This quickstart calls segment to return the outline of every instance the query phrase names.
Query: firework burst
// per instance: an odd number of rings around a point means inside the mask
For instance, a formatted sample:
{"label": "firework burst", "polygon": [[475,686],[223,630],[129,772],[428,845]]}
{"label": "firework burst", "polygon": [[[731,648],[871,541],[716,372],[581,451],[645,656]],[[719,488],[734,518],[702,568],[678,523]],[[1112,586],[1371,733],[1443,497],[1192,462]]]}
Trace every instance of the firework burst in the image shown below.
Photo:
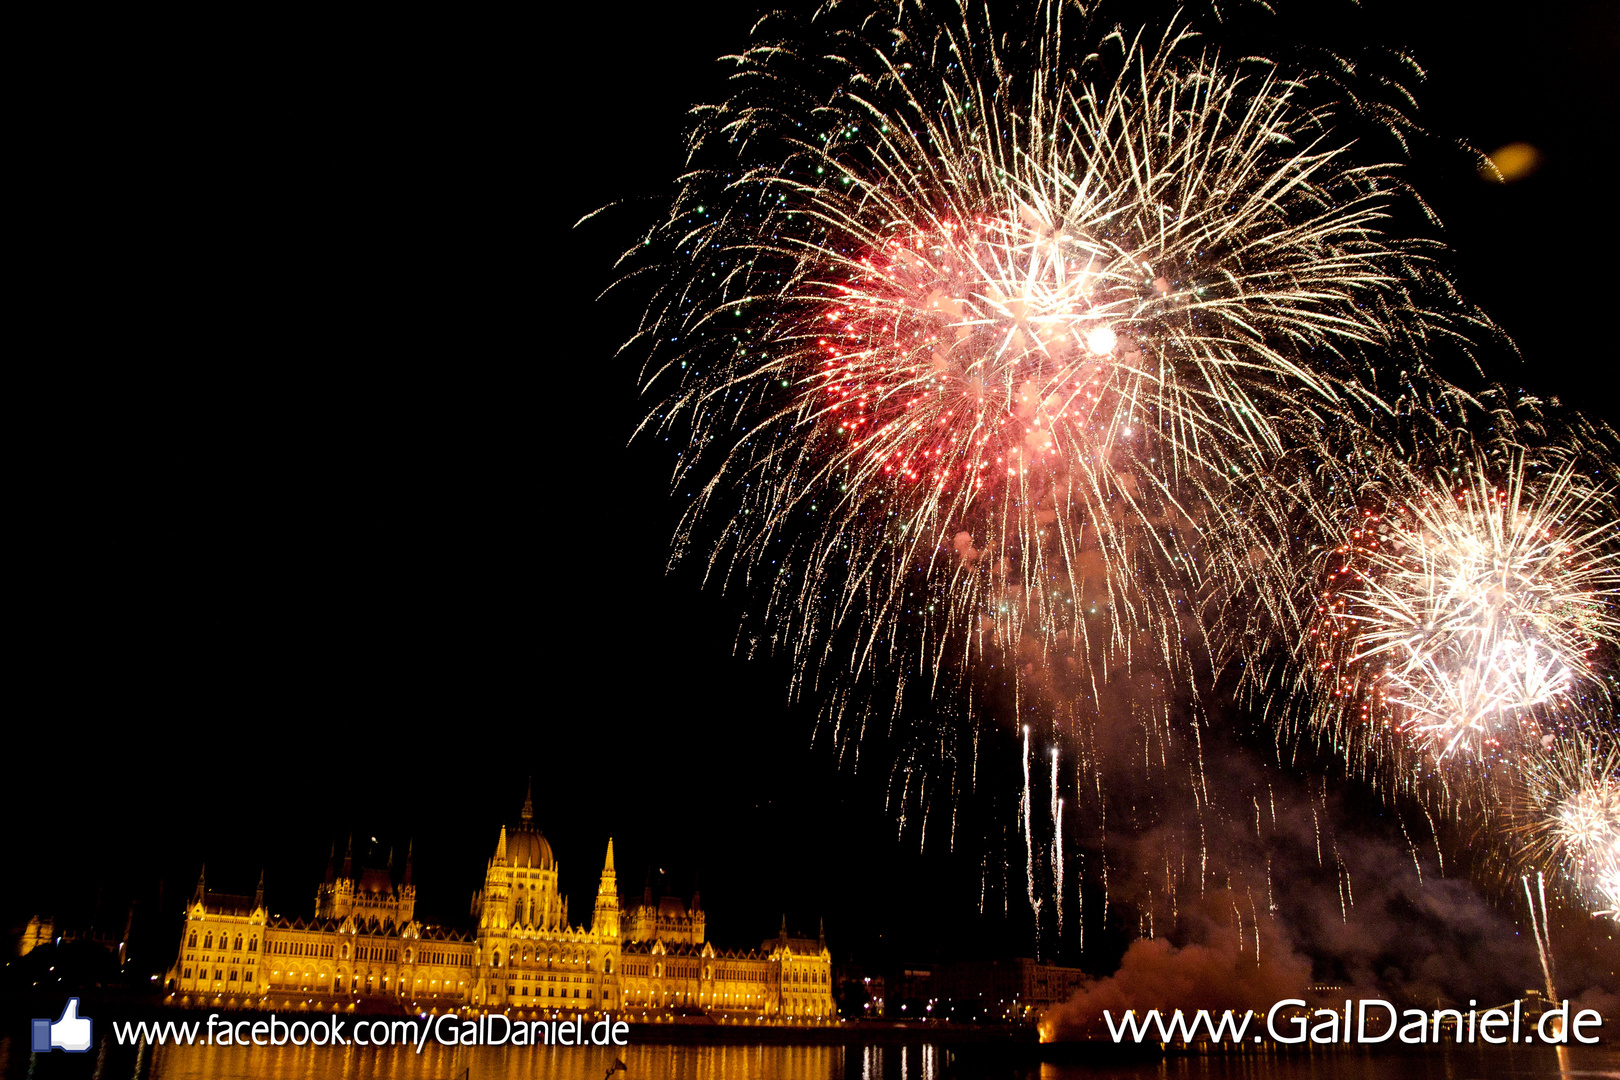
{"label": "firework burst", "polygon": [[1331,552],[1310,643],[1312,667],[1322,687],[1315,720],[1341,745],[1371,746],[1390,739],[1447,757],[1500,758],[1502,751],[1556,730],[1604,698],[1603,666],[1620,640],[1620,537],[1611,513],[1612,488],[1589,481],[1569,465],[1535,478],[1521,455],[1501,471],[1473,463],[1462,478],[1440,474],[1426,487],[1410,476],[1398,482],[1408,490],[1376,509],[1363,510],[1341,544]]}
{"label": "firework burst", "polygon": [[[628,254],[626,282],[651,282],[636,339],[652,409],[637,433],[675,446],[674,490],[687,500],[671,561],[695,558],[709,580],[750,597],[742,638],[791,655],[794,696],[815,691],[833,742],[856,759],[871,744],[891,759],[890,801],[901,829],[956,838],[963,792],[979,782],[982,713],[1023,738],[1022,889],[1036,914],[1046,911],[1036,865],[1045,850],[1062,896],[1065,819],[1089,814],[1166,837],[1166,881],[1195,863],[1200,887],[1211,868],[1202,815],[1213,809],[1202,749],[1212,719],[1202,692],[1224,674],[1281,720],[1278,731],[1309,729],[1348,757],[1385,755],[1408,777],[1485,759],[1580,712],[1615,641],[1616,556],[1601,483],[1511,453],[1544,436],[1489,393],[1475,400],[1428,371],[1436,342],[1467,343],[1490,325],[1459,301],[1421,233],[1426,211],[1373,149],[1405,119],[1346,93],[1340,71],[1284,71],[1268,60],[1226,58],[1181,27],[1132,33],[1061,23],[1080,8],[1044,3],[996,25],[983,4],[872,6],[858,1],[822,7],[808,26],[770,15],[735,64],[728,100],[696,111],[688,167],[667,217]],[[1049,779],[1051,842],[1035,842],[1029,722],[1077,773]],[[1106,767],[1156,795],[1108,819]],[[1093,860],[1107,914],[1108,860]],[[1453,413],[1496,433],[1475,442]]]}
{"label": "firework burst", "polygon": [[694,496],[675,548],[703,543],[713,577],[769,576],[764,617],[774,640],[790,643],[802,674],[831,670],[854,682],[896,657],[918,671],[995,655],[1044,665],[1064,653],[1090,674],[1145,665],[1176,668],[1204,634],[1197,595],[1223,576],[1284,578],[1291,568],[1248,538],[1267,509],[1265,464],[1287,444],[1286,415],[1357,416],[1376,406],[1366,355],[1455,333],[1459,316],[1430,316],[1414,296],[1446,288],[1418,242],[1393,239],[1384,225],[1408,200],[1389,167],[1353,157],[1346,109],[1317,101],[1315,76],[1286,77],[1264,61],[1228,62],[1177,27],[1161,36],[1109,34],[1077,65],[1064,54],[1060,7],[1042,7],[1023,35],[991,32],[984,9],[920,10],[796,30],[738,56],[733,99],[699,113],[690,171],[668,219],[646,242],[667,257],[641,334],[652,351],[647,380],[662,401],[643,429],[677,436],[685,446],[675,479]]}
{"label": "firework burst", "polygon": [[1552,739],[1528,756],[1520,784],[1519,801],[1520,819],[1516,827],[1521,857],[1533,865],[1561,873],[1573,892],[1594,909],[1594,914],[1620,920],[1620,747],[1611,744],[1605,751],[1601,742],[1584,736]]}

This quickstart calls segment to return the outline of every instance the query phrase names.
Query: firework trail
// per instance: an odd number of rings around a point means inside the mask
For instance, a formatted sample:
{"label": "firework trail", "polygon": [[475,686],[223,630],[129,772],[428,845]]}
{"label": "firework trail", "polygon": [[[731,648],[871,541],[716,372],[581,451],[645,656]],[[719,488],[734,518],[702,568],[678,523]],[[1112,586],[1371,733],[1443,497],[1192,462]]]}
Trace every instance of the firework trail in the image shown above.
{"label": "firework trail", "polygon": [[1550,953],[1550,929],[1547,922],[1544,874],[1537,872],[1537,893],[1531,894],[1529,875],[1521,877],[1531,917],[1533,934],[1544,977],[1545,990],[1549,1001],[1557,1001],[1557,993],[1554,983],[1552,959]]}
{"label": "firework trail", "polygon": [[1043,905],[1036,891],[1031,780],[1030,772],[1031,754],[1028,725],[1023,728],[1023,751],[1022,755],[1023,787],[1019,810],[1025,841],[1027,898],[1031,909],[1037,917],[1037,933],[1039,916]]}
{"label": "firework trail", "polygon": [[1065,877],[1062,826],[1063,799],[1059,796],[1059,752],[1055,747],[1051,752],[1051,774],[1050,781],[1051,803],[1050,809],[1053,826],[1053,845],[1052,860],[1056,924],[1058,939],[1062,940],[1064,919],[1063,889]]}

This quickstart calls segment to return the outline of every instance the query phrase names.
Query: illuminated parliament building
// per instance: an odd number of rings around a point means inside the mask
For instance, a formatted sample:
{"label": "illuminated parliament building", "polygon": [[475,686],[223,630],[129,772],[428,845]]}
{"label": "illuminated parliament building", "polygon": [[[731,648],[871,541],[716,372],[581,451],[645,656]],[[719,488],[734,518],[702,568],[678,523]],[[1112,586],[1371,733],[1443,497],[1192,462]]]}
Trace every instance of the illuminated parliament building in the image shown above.
{"label": "illuminated parliament building", "polygon": [[495,1010],[527,1017],[607,1012],[653,1021],[705,1015],[723,1021],[826,1024],[835,1018],[830,957],[823,940],[788,936],[786,929],[754,950],[720,950],[706,940],[704,915],[695,892],[690,907],[676,896],[654,899],[650,885],[638,904],[620,902],[610,837],[589,924],[572,925],[551,847],[533,821],[532,799],[526,797],[516,830],[501,828],[482,888],[473,894],[467,929],[425,924],[416,919],[410,852],[397,876],[393,865],[355,871],[352,844],[339,865],[332,851],[309,918],[283,918],[266,911],[262,873],[254,896],[213,893],[200,877],[186,912],[177,958],[165,977],[165,1001],[181,1007],[394,1011]]}

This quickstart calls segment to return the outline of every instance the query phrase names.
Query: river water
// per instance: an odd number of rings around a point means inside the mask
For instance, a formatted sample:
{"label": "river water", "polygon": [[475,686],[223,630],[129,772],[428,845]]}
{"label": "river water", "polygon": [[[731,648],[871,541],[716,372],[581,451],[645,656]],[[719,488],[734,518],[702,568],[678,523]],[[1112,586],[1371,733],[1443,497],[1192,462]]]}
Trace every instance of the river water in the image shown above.
{"label": "river water", "polygon": [[0,1038],[0,1077],[90,1077],[129,1080],[325,1080],[448,1080],[465,1075],[474,1080],[601,1080],[619,1060],[626,1066],[613,1080],[1097,1080],[1109,1076],[1140,1080],[1460,1080],[1510,1078],[1514,1080],[1620,1078],[1620,1050],[1602,1047],[1565,1050],[1492,1047],[1438,1049],[1404,1055],[1349,1052],[1287,1055],[1241,1055],[1153,1059],[1139,1063],[1055,1064],[1028,1061],[1028,1048],[1002,1050],[990,1045],[959,1049],[929,1043],[872,1045],[640,1044],[611,1049],[556,1047],[518,1048],[464,1048],[428,1046],[420,1055],[408,1048],[226,1047],[167,1047],[137,1051],[102,1040],[85,1055],[32,1055],[25,1039]]}

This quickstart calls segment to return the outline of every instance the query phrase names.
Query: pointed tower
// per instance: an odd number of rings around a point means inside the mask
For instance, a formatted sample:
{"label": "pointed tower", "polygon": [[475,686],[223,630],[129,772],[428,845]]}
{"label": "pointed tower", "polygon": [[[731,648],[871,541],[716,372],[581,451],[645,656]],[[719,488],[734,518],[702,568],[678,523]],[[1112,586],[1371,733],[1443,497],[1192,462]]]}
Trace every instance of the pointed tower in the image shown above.
{"label": "pointed tower", "polygon": [[482,895],[480,926],[490,929],[504,929],[510,926],[512,913],[510,907],[510,877],[507,854],[507,832],[504,822],[500,830],[496,852],[488,864],[485,886]]}
{"label": "pointed tower", "polygon": [[700,945],[705,940],[706,928],[706,918],[701,907],[701,895],[696,880],[694,880],[694,889],[689,917],[691,924],[691,944]]}
{"label": "pointed tower", "polygon": [[399,897],[399,924],[401,927],[416,917],[416,888],[410,881],[410,866],[411,854],[416,846],[415,840],[406,840],[405,845],[405,874],[400,878]]}
{"label": "pointed tower", "polygon": [[322,882],[317,888],[316,893],[313,913],[315,918],[322,918],[328,916],[331,905],[331,898],[336,880],[335,861],[335,840],[329,845],[329,854]]}
{"label": "pointed tower", "polygon": [[415,890],[412,882],[413,840],[408,842],[403,874],[398,890],[398,922],[402,926],[414,919],[414,906]]}
{"label": "pointed tower", "polygon": [[826,945],[825,940],[825,921],[823,915],[818,922],[818,944],[821,949],[825,950]]}
{"label": "pointed tower", "polygon": [[339,874],[332,888],[327,910],[320,912],[324,917],[342,919],[348,916],[353,910],[353,839],[351,831],[348,839],[345,856],[342,862]]}
{"label": "pointed tower", "polygon": [[616,940],[620,934],[619,915],[619,902],[613,853],[613,844],[611,836],[608,841],[604,866],[601,876],[592,919],[592,931],[604,940]]}
{"label": "pointed tower", "polygon": [[255,910],[262,910],[264,907],[264,872],[262,868],[255,894],[253,904]]}
{"label": "pointed tower", "polygon": [[205,895],[205,879],[206,863],[202,863],[192,903],[199,904],[204,903]]}
{"label": "pointed tower", "polygon": [[525,798],[520,814],[521,826],[526,829],[532,828],[534,815],[532,797],[532,775],[528,780]]}

